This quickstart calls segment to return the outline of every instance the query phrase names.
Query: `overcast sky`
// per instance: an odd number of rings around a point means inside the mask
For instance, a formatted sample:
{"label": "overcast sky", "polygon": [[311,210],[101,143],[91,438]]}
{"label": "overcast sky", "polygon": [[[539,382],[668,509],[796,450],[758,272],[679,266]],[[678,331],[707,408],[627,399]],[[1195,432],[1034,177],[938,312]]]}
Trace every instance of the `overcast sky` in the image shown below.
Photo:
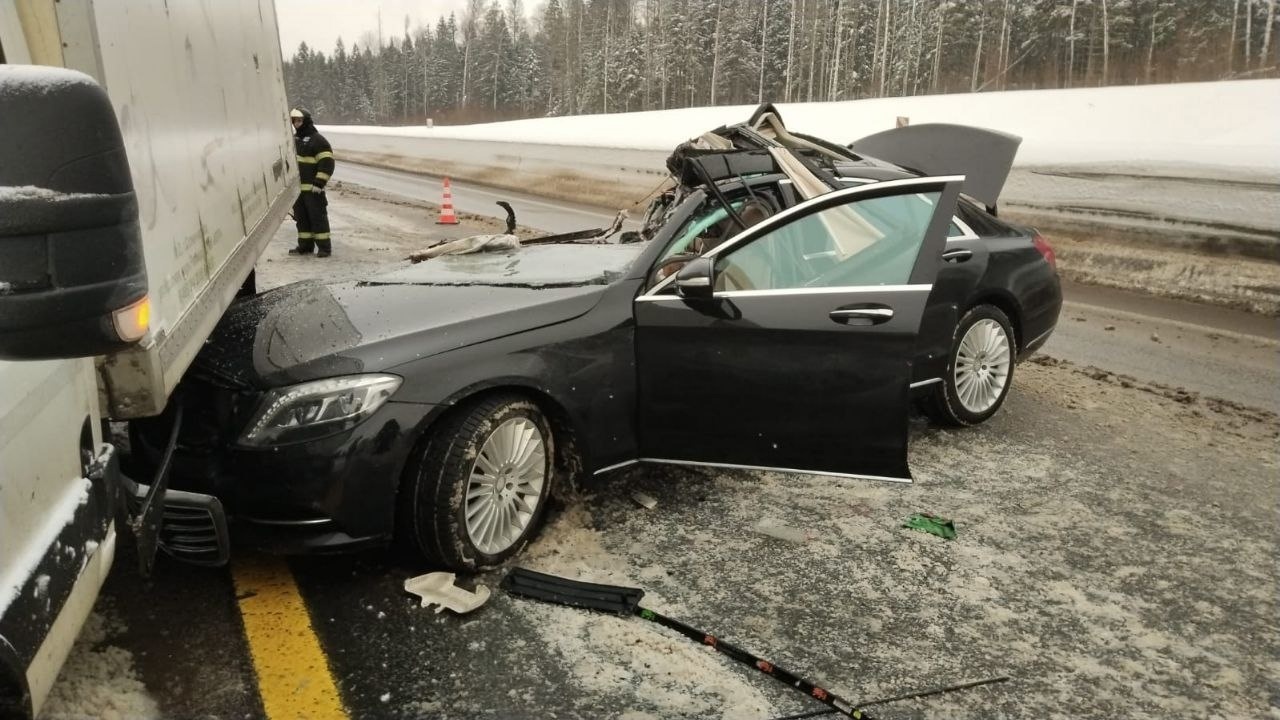
{"label": "overcast sky", "polygon": [[[300,42],[306,41],[310,47],[331,54],[338,36],[342,37],[347,49],[367,33],[377,34],[380,11],[384,37],[399,37],[403,36],[405,16],[409,16],[410,30],[427,23],[434,27],[437,18],[453,12],[460,18],[467,2],[462,0],[275,0],[280,29],[282,52],[286,60],[294,55]],[[527,12],[537,4],[536,0],[525,0],[524,5]]]}

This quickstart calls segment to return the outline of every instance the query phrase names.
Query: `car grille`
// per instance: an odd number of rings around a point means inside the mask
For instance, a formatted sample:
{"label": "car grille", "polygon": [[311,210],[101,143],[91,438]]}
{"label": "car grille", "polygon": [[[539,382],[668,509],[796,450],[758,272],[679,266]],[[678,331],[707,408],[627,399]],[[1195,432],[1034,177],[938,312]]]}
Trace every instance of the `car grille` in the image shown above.
{"label": "car grille", "polygon": [[[220,502],[214,497],[169,489],[165,493],[161,526],[158,539],[159,547],[167,554],[179,560],[199,565],[220,566],[228,563],[230,551],[228,527]],[[131,514],[135,516],[140,512],[145,492],[128,496]]]}
{"label": "car grille", "polygon": [[169,491],[166,496],[159,542],[162,549],[168,554],[183,561],[203,565],[224,565],[229,559],[228,531],[224,515],[212,508],[184,503],[181,496],[187,493]]}

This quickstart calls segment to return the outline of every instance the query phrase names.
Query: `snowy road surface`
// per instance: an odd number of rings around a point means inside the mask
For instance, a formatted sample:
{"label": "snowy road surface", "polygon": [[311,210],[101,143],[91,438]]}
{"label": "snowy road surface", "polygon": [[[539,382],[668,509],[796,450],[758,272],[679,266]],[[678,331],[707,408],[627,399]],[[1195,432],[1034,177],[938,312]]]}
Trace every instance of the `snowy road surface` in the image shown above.
{"label": "snowy road surface", "polygon": [[1179,176],[1159,175],[1160,169],[1118,166],[1114,165],[1039,167],[1012,173],[1004,193],[1004,200],[1026,207],[1063,207],[1112,215],[1112,221],[1126,216],[1136,222],[1143,219],[1153,223],[1164,220],[1180,220],[1219,230],[1265,236],[1270,232],[1273,242],[1280,227],[1280,186],[1275,177],[1260,177],[1247,181],[1236,178],[1205,176]]}
{"label": "snowy road surface", "polygon": [[[1261,717],[1267,714],[1277,656],[1276,477],[1280,420],[1265,408],[1274,403],[1274,328],[1249,315],[1075,289],[1046,357],[1019,366],[1008,403],[992,421],[977,428],[941,431],[917,420],[912,429],[914,484],[906,486],[803,476],[638,467],[592,481],[555,515],[521,562],[546,572],[646,589],[649,606],[729,639],[848,697],[862,700],[995,675],[1012,676],[1006,685],[875,707],[876,717]],[[768,718],[823,708],[792,690],[649,623],[517,600],[498,590],[486,606],[465,618],[423,610],[400,586],[427,567],[387,552],[282,562],[271,583],[302,599],[269,608],[278,628],[241,619],[264,595],[244,584],[248,556],[226,569],[200,569],[161,560],[155,578],[143,583],[123,549],[95,615],[55,691],[48,717],[264,717],[264,697],[308,693],[315,672],[333,685],[346,715],[361,718]],[[285,256],[293,233],[282,227],[258,271],[264,287],[307,276],[346,277],[383,265],[430,241],[482,227],[440,228],[420,204],[349,187],[331,197],[337,263]],[[250,651],[265,634],[313,637],[326,661],[289,666],[290,653],[276,653],[276,667]],[[959,537],[953,542],[900,527],[902,519],[921,510],[954,518]],[[658,499],[652,510],[631,501],[635,489]],[[476,578],[496,588],[501,570]],[[1246,399],[1228,403],[1208,396],[1233,393]]]}
{"label": "snowy road surface", "polygon": [[[597,207],[549,200],[545,198],[498,189],[494,189],[465,182],[452,183],[453,204],[456,211],[505,219],[505,211],[494,203],[500,200],[512,201],[520,225],[553,234],[606,226],[612,221],[614,215]],[[405,197],[438,204],[442,201],[443,189],[441,179],[375,167],[344,163],[340,180],[374,188]]]}

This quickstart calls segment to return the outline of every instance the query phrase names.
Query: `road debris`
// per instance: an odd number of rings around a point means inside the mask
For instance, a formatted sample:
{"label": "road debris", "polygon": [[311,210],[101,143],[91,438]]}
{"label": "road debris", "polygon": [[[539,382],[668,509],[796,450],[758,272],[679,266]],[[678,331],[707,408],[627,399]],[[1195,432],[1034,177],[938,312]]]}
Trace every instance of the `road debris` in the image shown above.
{"label": "road debris", "polygon": [[574,607],[590,609],[621,615],[635,615],[677,632],[691,640],[704,644],[733,659],[750,666],[824,704],[845,716],[872,720],[871,715],[861,712],[856,706],[832,692],[746,650],[707,632],[639,605],[645,594],[642,589],[577,581],[516,567],[502,580],[501,587],[513,595]]}
{"label": "road debris", "polygon": [[632,500],[646,509],[651,510],[657,506],[657,499],[645,493],[638,491],[632,491],[631,496]]}
{"label": "road debris", "polygon": [[956,531],[952,520],[926,513],[916,513],[905,520],[902,527],[904,527],[932,534],[951,540],[956,538]]}
{"label": "road debris", "polygon": [[762,519],[751,528],[754,532],[786,542],[801,544],[811,539],[806,531],[782,525],[770,519]]}
{"label": "road debris", "polygon": [[[984,679],[905,693],[889,697],[881,698],[856,704],[859,709],[874,705],[885,704],[902,700],[926,697],[1010,681],[1010,676],[999,676]],[[773,720],[798,720],[832,714],[837,711],[830,709],[826,709],[795,714],[777,718]]]}
{"label": "road debris", "polygon": [[448,608],[459,614],[465,614],[473,611],[485,603],[490,596],[490,591],[485,585],[477,585],[475,591],[469,591],[455,585],[455,574],[448,572],[434,572],[405,580],[404,590],[421,598],[420,607],[426,608],[433,604],[438,605],[435,611],[437,614]]}

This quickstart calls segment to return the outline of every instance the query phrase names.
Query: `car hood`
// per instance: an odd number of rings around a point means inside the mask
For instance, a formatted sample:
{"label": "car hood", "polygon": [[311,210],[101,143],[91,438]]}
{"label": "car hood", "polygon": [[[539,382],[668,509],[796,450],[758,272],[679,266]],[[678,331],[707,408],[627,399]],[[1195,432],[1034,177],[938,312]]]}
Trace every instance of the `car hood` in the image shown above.
{"label": "car hood", "polygon": [[338,375],[384,371],[416,359],[572,319],[592,309],[608,284],[620,276],[640,247],[611,245],[591,246],[534,246],[511,252],[442,257],[418,265],[401,267],[360,281],[329,283],[306,281],[284,286],[232,305],[208,340],[192,368],[204,378],[229,387],[262,389]]}

